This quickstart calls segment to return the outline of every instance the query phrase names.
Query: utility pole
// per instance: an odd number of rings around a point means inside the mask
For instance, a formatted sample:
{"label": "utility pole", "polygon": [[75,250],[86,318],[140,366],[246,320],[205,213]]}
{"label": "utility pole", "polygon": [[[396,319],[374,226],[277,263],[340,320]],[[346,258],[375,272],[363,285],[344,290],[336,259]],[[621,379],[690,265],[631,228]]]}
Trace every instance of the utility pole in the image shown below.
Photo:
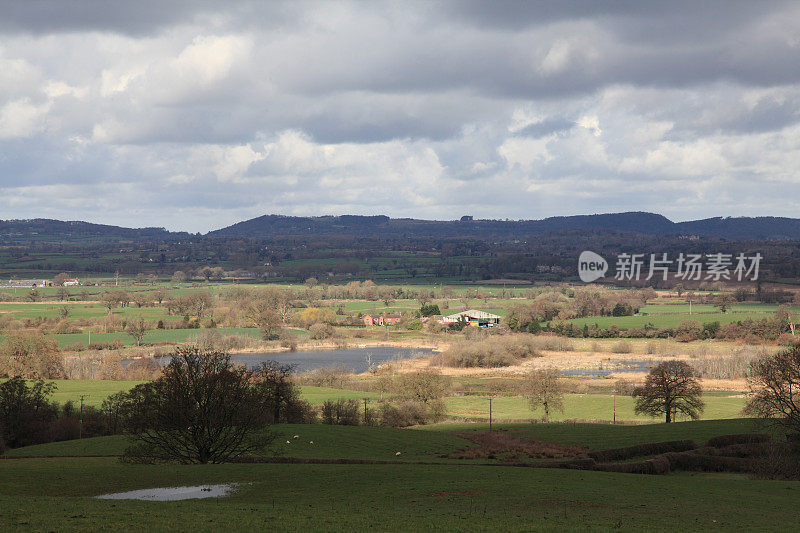
{"label": "utility pole", "polygon": [[492,428],[492,402],[493,398],[491,397],[489,397],[489,430],[493,429]]}
{"label": "utility pole", "polygon": [[82,427],[83,421],[84,401],[85,395],[81,395],[80,398],[80,408],[79,429],[79,439],[82,439]]}
{"label": "utility pole", "polygon": [[115,286],[118,286],[119,276],[119,270],[115,271]]}
{"label": "utility pole", "polygon": [[615,424],[616,416],[615,405],[615,401],[616,389],[612,389],[612,408],[613,412],[612,419],[612,424]]}
{"label": "utility pole", "polygon": [[364,404],[364,425],[367,425],[368,417],[368,413],[367,404],[369,399],[366,397],[363,398]]}

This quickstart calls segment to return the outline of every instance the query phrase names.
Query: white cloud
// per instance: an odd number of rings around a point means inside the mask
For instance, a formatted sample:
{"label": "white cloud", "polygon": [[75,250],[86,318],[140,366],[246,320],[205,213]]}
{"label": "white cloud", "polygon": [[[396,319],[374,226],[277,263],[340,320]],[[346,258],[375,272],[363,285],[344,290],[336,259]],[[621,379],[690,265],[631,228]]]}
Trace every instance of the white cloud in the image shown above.
{"label": "white cloud", "polygon": [[50,106],[49,103],[38,105],[32,103],[30,99],[24,98],[6,103],[0,110],[0,139],[10,139],[31,137],[36,133],[44,129],[47,112]]}
{"label": "white cloud", "polygon": [[[757,10],[746,5],[682,13],[651,3],[634,12],[556,4],[545,13],[524,2],[507,13],[489,3],[471,8],[441,3],[402,9],[390,3],[230,4],[219,6],[108,11],[90,21],[60,9],[60,19],[6,17],[0,24],[0,201],[5,217],[50,216],[132,224],[140,220],[186,230],[211,229],[261,213],[383,213],[395,216],[454,217],[469,212],[478,216],[523,218],[629,209],[658,211],[680,219],[733,213],[796,215],[796,205],[789,200],[800,184],[800,72],[796,69],[798,7],[778,2]],[[62,208],[43,199],[44,192],[66,198]]]}

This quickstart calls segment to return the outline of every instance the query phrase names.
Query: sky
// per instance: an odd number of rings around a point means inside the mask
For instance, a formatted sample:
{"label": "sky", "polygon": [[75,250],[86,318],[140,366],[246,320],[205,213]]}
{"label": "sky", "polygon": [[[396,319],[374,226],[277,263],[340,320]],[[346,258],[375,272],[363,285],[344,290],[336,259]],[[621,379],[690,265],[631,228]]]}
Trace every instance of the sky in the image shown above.
{"label": "sky", "polygon": [[433,2],[326,2],[173,1],[143,2],[0,0],[0,218],[50,218],[204,232],[264,214],[309,215],[369,214],[448,220],[469,214],[477,218],[539,219],[547,216],[632,211],[658,212],[676,221],[719,216],[800,216],[800,2],[707,1],[523,2],[465,0]]}

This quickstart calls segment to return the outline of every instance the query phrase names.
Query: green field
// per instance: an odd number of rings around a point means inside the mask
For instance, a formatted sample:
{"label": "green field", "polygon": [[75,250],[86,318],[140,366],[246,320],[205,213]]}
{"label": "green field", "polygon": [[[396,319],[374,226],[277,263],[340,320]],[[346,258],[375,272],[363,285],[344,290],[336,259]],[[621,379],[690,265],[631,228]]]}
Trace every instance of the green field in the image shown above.
{"label": "green field", "polygon": [[[551,413],[551,419],[557,421],[570,419],[589,420],[612,420],[614,408],[616,404],[616,420],[652,421],[652,418],[634,414],[634,398],[627,396],[616,396],[592,393],[593,394],[564,394],[564,413]],[[732,393],[713,393],[702,396],[707,405],[701,419],[715,419],[738,418],[747,400]],[[518,396],[494,398],[492,404],[493,418],[497,420],[517,420],[542,418],[541,410],[535,412],[531,410],[526,399]],[[462,417],[466,418],[489,419],[489,403],[487,398],[468,396],[446,398],[447,411],[450,416],[457,418]]]}
{"label": "green field", "polygon": [[[735,418],[722,420],[687,421],[668,424],[660,423],[634,424],[560,423],[507,423],[493,424],[493,428],[497,428],[512,431],[521,436],[541,441],[572,445],[582,445],[594,449],[607,449],[651,442],[660,442],[672,440],[693,440],[700,444],[716,435],[771,431],[758,420],[752,419]],[[419,427],[423,430],[438,432],[459,432],[484,431],[488,429],[488,423],[455,423],[446,422]]]}
{"label": "green field", "polygon": [[[147,332],[142,341],[145,344],[168,343],[186,343],[195,342],[201,332],[214,331],[223,335],[246,335],[256,339],[262,338],[258,328],[214,328],[212,329],[156,329]],[[115,333],[91,333],[91,343],[111,343],[117,340],[123,345],[135,345],[136,341],[130,334],[123,332]],[[88,345],[90,338],[88,331],[87,333],[76,333],[48,335],[55,338],[61,348],[72,346],[77,343]]]}
{"label": "green field", "polygon": [[[770,316],[766,313],[717,313],[696,313],[691,315],[674,313],[645,315],[639,315],[619,317],[588,317],[571,319],[567,321],[581,327],[595,324],[601,328],[607,328],[614,324],[621,329],[644,328],[649,325],[658,328],[676,328],[683,320],[695,320],[701,323],[717,322],[724,324],[732,323],[749,319],[760,319]],[[796,313],[792,320],[798,320]]]}
{"label": "green field", "polygon": [[[627,396],[614,396],[610,394],[593,393],[589,394],[565,394],[565,412],[551,414],[554,421],[570,419],[589,420],[612,420],[614,406],[616,406],[616,420],[621,421],[626,420],[651,421],[649,417],[633,414],[634,399]],[[54,380],[58,388],[52,399],[61,402],[70,401],[79,402],[81,395],[85,395],[85,404],[99,406],[108,395],[123,390],[127,390],[139,382],[98,380]],[[701,419],[724,419],[737,418],[746,401],[739,394],[713,392],[702,396],[707,405]],[[531,410],[526,399],[518,396],[504,396],[493,398],[493,419],[498,420],[524,420],[541,418],[542,414]],[[475,396],[453,396],[445,399],[448,415],[454,418],[489,419],[488,398]],[[322,387],[300,386],[301,397],[314,405],[320,405],[326,400],[348,399],[360,400],[364,398],[375,399],[382,397],[380,393]]]}
{"label": "green field", "polygon": [[[85,405],[98,406],[110,395],[121,391],[125,391],[142,382],[132,381],[90,380],[51,380],[57,388],[51,399],[60,403],[71,401],[78,403],[83,394]],[[328,400],[349,399],[361,400],[365,398],[374,399],[380,397],[381,393],[375,393],[325,387],[299,386],[301,397],[313,405],[319,405]]]}
{"label": "green field", "polygon": [[[220,530],[289,530],[338,531],[346,528],[361,531],[506,530],[510,531],[611,529],[672,531],[679,530],[791,531],[800,520],[798,482],[752,480],[738,474],[677,473],[655,476],[574,470],[479,465],[472,461],[445,460],[438,456],[468,444],[439,425],[431,431],[333,426],[276,426],[276,430],[293,442],[275,453],[307,458],[398,459],[401,464],[232,464],[210,465],[126,465],[110,457],[0,459],[0,527],[4,530]],[[700,442],[714,435],[746,431],[753,421],[740,420],[630,426],[547,424],[505,426],[531,438],[602,448],[635,443],[690,438]],[[97,495],[145,488],[210,484],[241,483],[231,496],[216,499],[157,502],[93,499]],[[19,449],[16,455],[95,453],[116,453],[123,442],[118,436]],[[449,430],[486,429],[482,423]]]}

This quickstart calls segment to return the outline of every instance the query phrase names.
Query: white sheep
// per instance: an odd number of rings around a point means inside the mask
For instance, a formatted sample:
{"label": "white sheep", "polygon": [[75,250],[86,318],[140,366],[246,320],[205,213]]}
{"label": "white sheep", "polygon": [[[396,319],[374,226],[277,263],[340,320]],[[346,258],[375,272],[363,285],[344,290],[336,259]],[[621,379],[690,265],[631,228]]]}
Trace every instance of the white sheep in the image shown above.
{"label": "white sheep", "polygon": [[401,455],[401,452],[399,451],[394,455],[399,456]]}

